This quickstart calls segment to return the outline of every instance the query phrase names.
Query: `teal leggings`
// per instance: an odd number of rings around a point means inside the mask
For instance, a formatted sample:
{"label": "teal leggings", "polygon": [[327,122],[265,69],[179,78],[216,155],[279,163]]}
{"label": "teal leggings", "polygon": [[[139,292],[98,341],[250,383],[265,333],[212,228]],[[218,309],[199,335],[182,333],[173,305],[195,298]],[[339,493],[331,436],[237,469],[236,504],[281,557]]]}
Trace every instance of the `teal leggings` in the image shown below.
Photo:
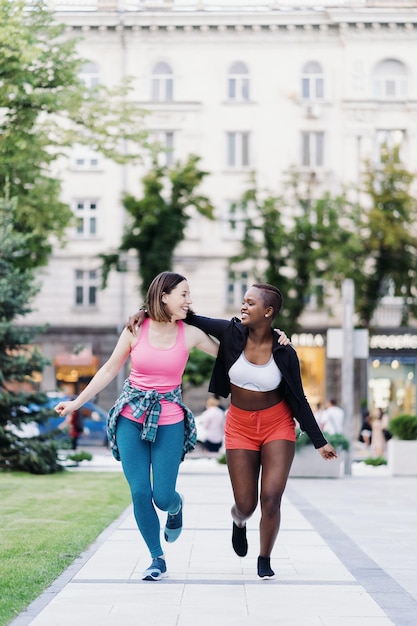
{"label": "teal leggings", "polygon": [[175,488],[184,441],[184,421],[171,425],[159,426],[155,442],[151,443],[141,439],[142,425],[121,416],[118,418],[116,436],[123,470],[130,487],[136,523],[148,547],[152,558],[160,557],[163,553],[160,540],[160,522],[155,506],[160,510],[175,513],[179,508],[181,501],[180,496]]}

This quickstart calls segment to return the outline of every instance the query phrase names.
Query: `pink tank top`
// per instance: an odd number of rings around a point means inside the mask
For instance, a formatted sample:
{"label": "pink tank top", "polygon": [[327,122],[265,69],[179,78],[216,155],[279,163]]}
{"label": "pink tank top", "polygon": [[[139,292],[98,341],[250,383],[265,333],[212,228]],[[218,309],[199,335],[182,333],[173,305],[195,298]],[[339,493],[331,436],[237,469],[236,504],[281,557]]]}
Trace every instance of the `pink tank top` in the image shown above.
{"label": "pink tank top", "polygon": [[[180,319],[177,323],[178,329],[175,345],[167,349],[153,347],[149,341],[149,331],[150,319],[148,318],[143,322],[140,334],[130,353],[131,369],[129,380],[132,385],[142,390],[149,390],[154,389],[160,393],[165,393],[173,390],[181,383],[183,374],[189,355],[185,341],[184,324]],[[161,412],[158,424],[163,425],[174,424],[184,419],[184,413],[180,406],[173,402],[161,400]],[[125,417],[143,423],[143,416],[138,420],[134,418],[130,406],[126,405],[120,414]]]}

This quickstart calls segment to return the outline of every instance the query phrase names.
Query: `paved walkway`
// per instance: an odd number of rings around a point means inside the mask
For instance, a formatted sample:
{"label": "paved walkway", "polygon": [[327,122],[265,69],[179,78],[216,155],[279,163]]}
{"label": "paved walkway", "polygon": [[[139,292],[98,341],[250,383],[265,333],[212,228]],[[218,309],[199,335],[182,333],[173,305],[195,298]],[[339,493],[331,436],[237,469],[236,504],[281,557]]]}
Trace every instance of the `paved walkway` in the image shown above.
{"label": "paved walkway", "polygon": [[[259,510],[248,523],[249,552],[246,558],[240,560],[233,552],[230,540],[231,530],[230,509],[232,498],[227,469],[212,459],[189,459],[182,464],[178,484],[185,497],[184,530],[178,541],[167,546],[166,553],[169,577],[159,582],[142,582],[141,573],[150,564],[146,548],[137,530],[130,508],[98,538],[96,542],[42,595],[24,612],[12,622],[12,626],[332,626],[417,626],[417,479],[388,477],[384,468],[367,467],[351,476],[339,479],[290,479],[283,503],[281,531],[272,556],[272,564],[277,574],[274,580],[261,581],[256,575]],[[96,456],[88,469],[120,471],[120,465],[109,456]]]}

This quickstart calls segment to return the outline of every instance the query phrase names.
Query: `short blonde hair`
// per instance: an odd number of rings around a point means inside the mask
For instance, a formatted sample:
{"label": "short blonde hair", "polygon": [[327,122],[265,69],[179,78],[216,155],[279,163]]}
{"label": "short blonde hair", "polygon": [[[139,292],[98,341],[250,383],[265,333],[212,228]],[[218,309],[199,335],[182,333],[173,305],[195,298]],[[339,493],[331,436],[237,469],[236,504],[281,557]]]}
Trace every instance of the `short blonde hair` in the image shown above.
{"label": "short blonde hair", "polygon": [[171,316],[167,310],[165,303],[163,303],[162,298],[163,294],[169,294],[180,283],[187,280],[184,276],[174,272],[165,271],[157,275],[152,281],[147,292],[146,299],[146,304],[148,315],[152,320],[159,322],[167,322],[171,321]]}

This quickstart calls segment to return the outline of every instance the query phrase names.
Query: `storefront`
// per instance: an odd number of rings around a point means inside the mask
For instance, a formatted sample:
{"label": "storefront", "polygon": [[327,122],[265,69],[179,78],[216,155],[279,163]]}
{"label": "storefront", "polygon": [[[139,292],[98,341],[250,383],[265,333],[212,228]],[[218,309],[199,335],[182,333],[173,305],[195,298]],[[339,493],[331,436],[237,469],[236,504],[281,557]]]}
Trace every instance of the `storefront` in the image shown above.
{"label": "storefront", "polygon": [[56,381],[56,387],[69,395],[78,395],[96,373],[98,368],[98,357],[92,354],[90,350],[83,350],[76,354],[72,353],[63,353],[59,354],[55,357],[54,362]]}
{"label": "storefront", "polygon": [[324,406],[326,395],[326,357],[325,334],[320,332],[304,332],[291,335],[292,344],[296,350],[300,363],[301,372],[304,389],[306,396],[313,410],[320,404]]}
{"label": "storefront", "polygon": [[[384,408],[391,418],[402,413],[417,414],[417,392],[416,388],[417,366],[417,329],[379,330],[369,334],[369,358],[356,362],[355,373],[355,412],[360,411],[363,406]],[[292,335],[291,340],[299,358],[303,383],[307,399],[314,411],[318,403],[324,404],[329,394],[328,386],[336,397],[341,396],[340,359],[326,360],[326,331],[323,332],[305,332]]]}
{"label": "storefront", "polygon": [[416,414],[416,376],[417,354],[417,330],[399,331],[395,333],[391,329],[385,333],[378,328],[378,332],[370,335],[370,354],[368,364],[368,407],[380,407],[386,410],[391,418],[402,413]]}

